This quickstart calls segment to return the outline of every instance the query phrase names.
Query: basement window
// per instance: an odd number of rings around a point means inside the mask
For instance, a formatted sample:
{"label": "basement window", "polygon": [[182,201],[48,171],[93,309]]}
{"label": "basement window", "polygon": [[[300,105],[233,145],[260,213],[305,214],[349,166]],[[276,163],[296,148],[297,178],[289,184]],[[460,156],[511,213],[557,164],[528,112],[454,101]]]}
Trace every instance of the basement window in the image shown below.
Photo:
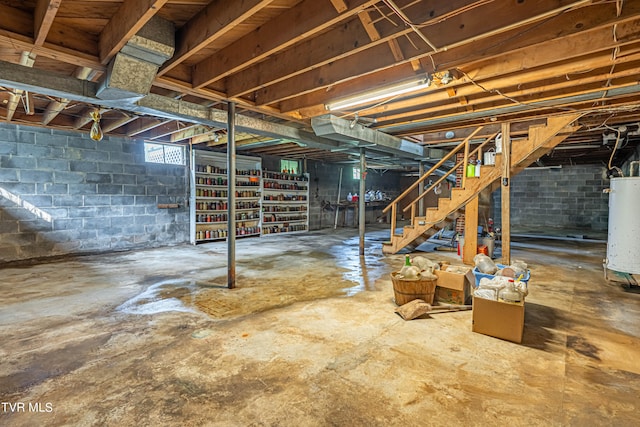
{"label": "basement window", "polygon": [[359,180],[360,178],[360,168],[358,167],[354,167],[353,170],[353,174],[352,176],[354,180]]}
{"label": "basement window", "polygon": [[145,162],[152,163],[175,165],[185,165],[185,148],[182,146],[163,144],[144,142]]}
{"label": "basement window", "polygon": [[280,170],[284,172],[285,171],[292,174],[298,174],[299,172],[299,161],[297,160],[292,160],[282,159],[281,161],[281,165]]}

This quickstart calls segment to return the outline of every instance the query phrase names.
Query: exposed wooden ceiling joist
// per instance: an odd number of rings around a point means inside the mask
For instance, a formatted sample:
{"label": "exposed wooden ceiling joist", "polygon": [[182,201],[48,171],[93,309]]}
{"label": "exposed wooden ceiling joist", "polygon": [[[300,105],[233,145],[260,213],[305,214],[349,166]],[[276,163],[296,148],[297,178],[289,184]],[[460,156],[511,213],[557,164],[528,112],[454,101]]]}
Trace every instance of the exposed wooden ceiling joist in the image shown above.
{"label": "exposed wooden ceiling joist", "polygon": [[[26,72],[0,76],[5,84],[17,80],[8,87],[0,106],[0,116],[9,122],[86,130],[96,107],[103,114],[102,125],[110,133],[180,143],[188,142],[223,150],[227,140],[221,132],[216,143],[215,132],[226,127],[225,102],[237,103],[239,129],[237,143],[248,155],[289,149],[290,156],[346,161],[349,153],[330,150],[344,146],[346,135],[334,134],[331,139],[313,134],[312,120],[328,113],[324,105],[334,100],[430,73],[437,84],[418,92],[330,113],[359,125],[364,122],[375,132],[426,144],[445,144],[448,130],[457,134],[472,125],[511,120],[528,123],[571,109],[584,113],[580,121],[596,129],[604,121],[617,125],[640,123],[636,70],[640,69],[640,1],[546,0],[528,1],[452,0],[445,2],[429,0],[252,0],[233,2],[200,0],[180,1],[169,0],[65,2],[60,0],[0,1],[0,60],[19,64],[23,51],[29,54],[37,75]],[[129,100],[102,102],[92,93],[103,77],[109,60],[154,16],[170,22],[176,29],[176,52],[154,79],[150,94],[136,102]],[[554,161],[575,156],[576,141],[588,147],[597,144],[601,135],[585,126],[579,133],[561,144],[574,143],[570,150],[554,150]],[[438,80],[446,69],[452,71],[456,80],[446,86]],[[212,132],[184,130],[195,125],[207,127]],[[595,159],[601,150],[591,150],[581,158]],[[369,159],[375,158],[378,147],[371,147]],[[74,82],[61,79],[76,76]]]}
{"label": "exposed wooden ceiling joist", "polygon": [[100,34],[99,47],[99,56],[101,64],[107,64],[121,48],[169,1],[167,0],[124,0],[116,13],[109,21]]}
{"label": "exposed wooden ceiling joist", "polygon": [[203,87],[232,73],[255,63],[282,49],[286,48],[312,35],[316,34],[377,2],[370,0],[353,0],[350,10],[338,13],[331,3],[314,0],[305,0],[294,7],[284,12],[266,25],[262,26],[252,33],[242,38],[193,67],[193,83],[195,87]]}
{"label": "exposed wooden ceiling joist", "polygon": [[37,0],[34,15],[34,44],[39,46],[43,44],[47,36],[52,25],[57,12],[60,6],[61,0]]}

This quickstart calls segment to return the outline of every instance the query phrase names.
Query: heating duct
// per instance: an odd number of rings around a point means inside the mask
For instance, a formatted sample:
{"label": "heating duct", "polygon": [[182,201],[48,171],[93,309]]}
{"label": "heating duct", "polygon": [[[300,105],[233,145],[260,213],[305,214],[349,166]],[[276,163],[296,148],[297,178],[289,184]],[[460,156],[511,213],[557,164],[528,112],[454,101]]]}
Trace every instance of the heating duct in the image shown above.
{"label": "heating duct", "polygon": [[96,94],[98,98],[105,100],[113,100],[139,98],[148,95],[159,68],[166,61],[173,56],[175,49],[175,30],[172,22],[154,16],[138,33],[131,38],[109,63],[104,79],[100,82]]}

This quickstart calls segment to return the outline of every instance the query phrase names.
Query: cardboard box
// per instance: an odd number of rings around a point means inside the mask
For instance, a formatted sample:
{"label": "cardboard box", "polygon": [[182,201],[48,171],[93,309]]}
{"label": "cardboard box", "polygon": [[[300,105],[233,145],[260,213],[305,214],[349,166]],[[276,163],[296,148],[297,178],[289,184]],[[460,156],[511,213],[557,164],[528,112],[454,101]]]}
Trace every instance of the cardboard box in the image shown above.
{"label": "cardboard box", "polygon": [[438,287],[437,285],[435,292],[434,299],[434,303],[451,304],[455,304],[464,305],[472,303],[472,297],[469,290],[455,290],[446,288]]}
{"label": "cardboard box", "polygon": [[522,341],[524,326],[524,301],[518,304],[508,303],[481,298],[473,298],[472,321],[472,331],[486,335],[518,343]]}
{"label": "cardboard box", "polygon": [[472,300],[472,295],[471,293],[472,287],[475,282],[475,278],[471,269],[465,274],[436,270],[435,273],[438,278],[435,296],[435,301],[443,303],[462,304],[471,304]]}

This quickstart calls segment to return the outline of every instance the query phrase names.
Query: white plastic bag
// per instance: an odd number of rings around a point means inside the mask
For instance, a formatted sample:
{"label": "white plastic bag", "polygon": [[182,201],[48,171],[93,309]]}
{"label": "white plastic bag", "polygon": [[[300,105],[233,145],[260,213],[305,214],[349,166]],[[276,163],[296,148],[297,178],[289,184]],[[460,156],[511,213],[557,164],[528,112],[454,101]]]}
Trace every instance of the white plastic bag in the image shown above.
{"label": "white plastic bag", "polygon": [[415,256],[411,261],[413,265],[417,267],[422,271],[427,271],[431,273],[435,270],[439,269],[439,264],[424,257],[420,256]]}
{"label": "white plastic bag", "polygon": [[494,275],[498,270],[498,268],[491,258],[484,254],[477,254],[474,258],[475,265],[481,273],[485,274],[489,274]]}

